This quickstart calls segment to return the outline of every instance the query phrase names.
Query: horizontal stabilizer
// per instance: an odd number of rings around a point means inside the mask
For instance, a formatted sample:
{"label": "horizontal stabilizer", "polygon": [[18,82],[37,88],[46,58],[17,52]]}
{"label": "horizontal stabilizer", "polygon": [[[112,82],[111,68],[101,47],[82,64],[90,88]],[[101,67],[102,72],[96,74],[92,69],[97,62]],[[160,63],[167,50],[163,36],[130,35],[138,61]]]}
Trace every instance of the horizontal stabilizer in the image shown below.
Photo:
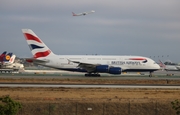
{"label": "horizontal stabilizer", "polygon": [[50,61],[46,59],[42,60],[34,58],[25,58],[26,61],[32,63],[48,63]]}

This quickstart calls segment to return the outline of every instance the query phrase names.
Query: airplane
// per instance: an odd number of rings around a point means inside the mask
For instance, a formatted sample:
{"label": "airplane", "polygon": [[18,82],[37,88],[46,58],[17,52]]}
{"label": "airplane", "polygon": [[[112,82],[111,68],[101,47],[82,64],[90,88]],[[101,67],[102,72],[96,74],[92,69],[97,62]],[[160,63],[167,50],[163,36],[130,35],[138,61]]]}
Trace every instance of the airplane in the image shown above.
{"label": "airplane", "polygon": [[147,57],[137,56],[112,56],[92,55],[58,55],[54,54],[38,36],[30,29],[22,29],[22,31],[33,56],[32,58],[26,58],[26,61],[53,68],[57,69],[62,70],[77,72],[86,72],[85,76],[100,76],[99,72],[100,73],[119,74],[123,72],[150,72],[149,78],[150,77],[152,77],[152,73],[155,71],[160,69],[160,66],[153,60]]}
{"label": "airplane", "polygon": [[5,65],[10,63],[14,63],[11,61],[13,61],[15,57],[13,56],[15,55],[12,56],[13,53],[11,53],[5,54],[8,52],[3,52],[3,54],[1,54],[0,59],[0,65]]}
{"label": "airplane", "polygon": [[13,64],[6,65],[1,68],[2,69],[11,69],[15,70],[24,69],[24,65],[20,63],[11,63]]}
{"label": "airplane", "polygon": [[14,55],[12,54],[14,53],[9,53],[7,54],[2,57],[0,65],[5,65],[12,64],[14,61],[16,56]]}
{"label": "airplane", "polygon": [[169,65],[170,64],[166,65],[160,60],[159,59],[160,64],[159,64],[162,70],[171,71],[180,71],[180,65],[177,64]]}
{"label": "airplane", "polygon": [[89,12],[85,12],[76,14],[73,12],[72,13],[73,16],[80,16],[90,14],[96,12],[93,10]]}
{"label": "airplane", "polygon": [[15,63],[14,60],[15,62],[16,55],[15,55],[12,53],[5,54],[8,53],[6,51],[4,52],[0,55],[0,62],[1,60],[0,67],[0,73],[6,72],[4,73],[10,73],[14,71],[18,71],[20,69],[24,69],[24,65],[19,63]]}
{"label": "airplane", "polygon": [[[6,60],[4,61],[7,61],[7,65],[14,63],[16,56],[17,55],[12,54],[14,55],[11,54],[8,58],[6,55]],[[6,63],[5,62],[5,64],[6,64]]]}

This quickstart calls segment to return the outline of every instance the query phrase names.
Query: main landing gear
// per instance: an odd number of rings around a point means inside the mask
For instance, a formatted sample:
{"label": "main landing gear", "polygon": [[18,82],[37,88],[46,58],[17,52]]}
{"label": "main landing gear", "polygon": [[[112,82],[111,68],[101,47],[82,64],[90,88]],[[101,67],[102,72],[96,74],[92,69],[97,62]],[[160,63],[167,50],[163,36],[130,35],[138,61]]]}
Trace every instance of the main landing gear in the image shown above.
{"label": "main landing gear", "polygon": [[149,77],[152,77],[153,76],[153,72],[150,72]]}
{"label": "main landing gear", "polygon": [[87,77],[100,77],[100,74],[96,73],[92,74],[93,73],[89,73],[84,75]]}

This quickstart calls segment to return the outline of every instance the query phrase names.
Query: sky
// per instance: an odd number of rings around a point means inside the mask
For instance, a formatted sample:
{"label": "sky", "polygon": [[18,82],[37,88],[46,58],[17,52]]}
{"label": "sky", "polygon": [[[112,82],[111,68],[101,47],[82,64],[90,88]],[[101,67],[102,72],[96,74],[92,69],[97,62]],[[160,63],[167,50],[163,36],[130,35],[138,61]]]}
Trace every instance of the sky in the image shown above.
{"label": "sky", "polygon": [[[67,0],[0,0],[0,51],[12,52],[17,56],[23,58],[28,57],[32,57],[30,50],[24,37],[21,30],[24,29],[32,29],[36,34],[55,54],[61,55],[92,55],[96,54],[101,55],[134,55],[150,57],[156,61],[160,59],[164,61],[169,59],[173,62],[180,62],[180,11],[180,0],[111,0],[107,1],[103,0],[75,0],[71,1]],[[79,13],[88,11],[95,10],[95,13],[84,16],[73,17],[71,12]]]}

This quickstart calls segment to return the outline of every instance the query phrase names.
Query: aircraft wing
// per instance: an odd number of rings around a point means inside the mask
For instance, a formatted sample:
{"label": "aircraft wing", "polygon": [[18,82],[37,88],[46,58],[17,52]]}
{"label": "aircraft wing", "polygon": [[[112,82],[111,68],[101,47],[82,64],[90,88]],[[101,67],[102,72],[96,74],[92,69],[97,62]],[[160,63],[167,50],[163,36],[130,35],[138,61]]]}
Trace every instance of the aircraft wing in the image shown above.
{"label": "aircraft wing", "polygon": [[96,66],[100,65],[102,64],[97,64],[95,63],[93,64],[81,62],[77,61],[73,61],[68,59],[69,62],[72,62],[78,64],[78,67],[85,69],[87,72],[92,72],[96,70]]}
{"label": "aircraft wing", "polygon": [[48,63],[50,61],[46,59],[42,60],[34,58],[24,58],[27,62],[34,63]]}
{"label": "aircraft wing", "polygon": [[[73,61],[68,59],[69,62],[72,62],[78,64],[77,68],[78,67],[85,69],[87,72],[91,72],[95,71],[97,66],[98,66],[102,64],[94,63],[87,63],[89,62],[85,63],[86,62]],[[122,71],[124,71],[129,68],[122,68]]]}
{"label": "aircraft wing", "polygon": [[96,70],[96,66],[101,65],[99,64],[93,64],[85,63],[81,63],[77,66],[84,69],[88,71],[86,72],[92,72]]}

